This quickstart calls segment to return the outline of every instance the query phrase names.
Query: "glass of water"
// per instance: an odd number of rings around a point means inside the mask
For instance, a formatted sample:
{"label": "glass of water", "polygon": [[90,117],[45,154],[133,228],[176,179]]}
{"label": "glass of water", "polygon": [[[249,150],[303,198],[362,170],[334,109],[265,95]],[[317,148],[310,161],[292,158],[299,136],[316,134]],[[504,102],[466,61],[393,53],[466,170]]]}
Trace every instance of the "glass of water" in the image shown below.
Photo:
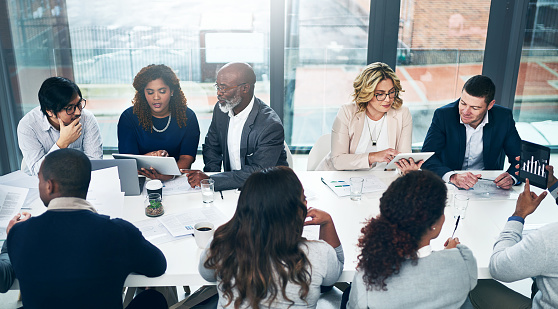
{"label": "glass of water", "polygon": [[465,219],[466,211],[468,206],[469,198],[468,196],[460,194],[456,194],[453,199],[454,203],[454,218],[456,218],[457,219],[460,215],[460,219]]}
{"label": "glass of water", "polygon": [[364,179],[361,177],[351,177],[350,180],[350,196],[351,200],[356,201],[360,201],[361,199],[362,192]]}
{"label": "glass of water", "polygon": [[214,199],[214,180],[212,179],[204,179],[202,180],[201,181],[201,189],[203,201],[205,203],[213,203]]}

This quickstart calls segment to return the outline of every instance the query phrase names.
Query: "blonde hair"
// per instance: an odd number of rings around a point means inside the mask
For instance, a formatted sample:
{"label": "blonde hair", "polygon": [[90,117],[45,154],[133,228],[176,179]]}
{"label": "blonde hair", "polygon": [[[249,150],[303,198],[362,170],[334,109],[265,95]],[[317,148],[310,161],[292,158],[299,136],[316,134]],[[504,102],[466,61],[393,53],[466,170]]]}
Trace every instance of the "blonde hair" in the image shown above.
{"label": "blonde hair", "polygon": [[399,95],[400,92],[404,92],[401,86],[401,82],[395,73],[386,63],[376,62],[366,66],[362,72],[357,76],[353,83],[354,91],[352,95],[354,101],[357,105],[360,111],[358,112],[365,111],[368,104],[374,96],[374,92],[379,82],[383,80],[389,79],[393,81],[396,92],[396,95],[392,104],[392,108],[398,109],[402,106],[403,102]]}

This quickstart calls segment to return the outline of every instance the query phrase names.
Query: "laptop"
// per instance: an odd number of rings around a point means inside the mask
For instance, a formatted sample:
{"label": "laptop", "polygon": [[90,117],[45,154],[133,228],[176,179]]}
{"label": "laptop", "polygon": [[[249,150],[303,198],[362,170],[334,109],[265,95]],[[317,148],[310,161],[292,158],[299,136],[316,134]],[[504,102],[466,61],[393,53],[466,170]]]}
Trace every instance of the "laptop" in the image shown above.
{"label": "laptop", "polygon": [[135,159],[107,159],[103,160],[90,160],[92,165],[92,170],[97,170],[117,166],[120,179],[121,188],[124,192],[125,196],[129,196],[140,195],[145,179],[144,177],[138,177],[137,168],[137,164]]}

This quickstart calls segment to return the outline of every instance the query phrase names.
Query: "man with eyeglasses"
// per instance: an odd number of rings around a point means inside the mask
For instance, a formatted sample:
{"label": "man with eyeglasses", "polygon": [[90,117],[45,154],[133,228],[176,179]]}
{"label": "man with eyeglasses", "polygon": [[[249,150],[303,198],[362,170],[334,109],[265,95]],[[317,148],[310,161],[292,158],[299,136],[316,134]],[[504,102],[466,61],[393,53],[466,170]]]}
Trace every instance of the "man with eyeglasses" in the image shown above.
{"label": "man with eyeglasses", "polygon": [[[284,130],[280,119],[272,109],[254,96],[254,86],[256,82],[256,76],[251,66],[245,63],[228,63],[218,71],[216,85],[218,102],[214,108],[212,121],[203,145],[204,171],[183,170],[188,176],[189,182],[192,187],[199,186],[202,179],[212,178],[215,182],[215,190],[223,190],[240,188],[252,172],[268,167],[281,165],[288,166],[284,144]],[[208,176],[204,172],[221,172],[222,165],[224,172]]]}
{"label": "man with eyeglasses", "polygon": [[23,171],[31,175],[37,175],[42,161],[47,154],[58,149],[70,148],[82,151],[91,159],[102,159],[102,143],[99,126],[93,114],[85,109],[86,101],[82,96],[80,89],[74,82],[62,77],[50,77],[45,80],[39,90],[38,96],[40,105],[29,112],[20,120],[17,130],[19,146],[22,152],[24,160],[22,167]]}
{"label": "man with eyeglasses", "polygon": [[489,77],[477,75],[469,79],[463,87],[461,98],[436,110],[422,148],[422,152],[435,152],[435,154],[423,164],[422,168],[431,170],[438,174],[443,180],[460,188],[467,189],[472,188],[483,175],[469,172],[458,173],[454,170],[502,170],[505,156],[507,156],[510,163],[508,170],[497,177],[493,182],[502,189],[509,189],[518,181],[512,176],[516,170],[515,165],[515,157],[520,155],[521,140],[515,126],[512,113],[510,109],[496,105],[494,100],[495,86]]}

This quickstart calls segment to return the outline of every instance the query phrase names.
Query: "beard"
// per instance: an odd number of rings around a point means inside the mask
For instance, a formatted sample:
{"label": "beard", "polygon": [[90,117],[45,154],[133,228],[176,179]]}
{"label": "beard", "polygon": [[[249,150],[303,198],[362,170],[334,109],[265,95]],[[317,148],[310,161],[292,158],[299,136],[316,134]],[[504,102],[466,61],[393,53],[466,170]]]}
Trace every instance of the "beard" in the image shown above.
{"label": "beard", "polygon": [[225,104],[218,103],[219,105],[220,110],[224,113],[228,114],[231,111],[237,106],[241,103],[242,99],[240,96],[241,95],[235,95],[232,99],[228,100],[227,99],[223,99],[223,102],[224,100]]}

